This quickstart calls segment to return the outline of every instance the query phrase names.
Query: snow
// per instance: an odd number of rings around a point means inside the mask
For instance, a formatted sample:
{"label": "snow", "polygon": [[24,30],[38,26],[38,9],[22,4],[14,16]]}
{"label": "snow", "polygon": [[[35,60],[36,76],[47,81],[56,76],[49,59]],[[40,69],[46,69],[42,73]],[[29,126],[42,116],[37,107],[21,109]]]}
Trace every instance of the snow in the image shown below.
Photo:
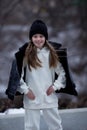
{"label": "snow", "polygon": [[20,109],[13,108],[15,109],[7,109],[4,113],[0,113],[0,115],[6,115],[19,114],[24,114],[25,112],[24,108],[18,108]]}
{"label": "snow", "polygon": [[[17,114],[15,115],[23,114],[21,115],[25,114],[25,109],[23,108],[18,108],[20,109],[14,108],[9,108],[11,109],[7,109],[4,113],[0,113],[0,117],[2,115],[14,115]],[[40,110],[41,114],[42,116],[42,110]]]}

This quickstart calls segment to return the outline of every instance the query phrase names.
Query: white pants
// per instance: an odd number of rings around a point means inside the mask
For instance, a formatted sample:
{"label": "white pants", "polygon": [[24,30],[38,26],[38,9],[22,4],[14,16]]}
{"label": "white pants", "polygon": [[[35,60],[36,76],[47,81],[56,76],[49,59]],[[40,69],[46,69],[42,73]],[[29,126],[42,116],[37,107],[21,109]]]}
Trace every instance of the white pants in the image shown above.
{"label": "white pants", "polygon": [[[43,116],[47,124],[48,128],[48,130],[64,130],[62,128],[61,121],[58,110],[57,108],[52,108],[50,109],[43,109]],[[25,130],[40,130],[40,110],[36,109],[37,110],[31,110],[25,109]]]}

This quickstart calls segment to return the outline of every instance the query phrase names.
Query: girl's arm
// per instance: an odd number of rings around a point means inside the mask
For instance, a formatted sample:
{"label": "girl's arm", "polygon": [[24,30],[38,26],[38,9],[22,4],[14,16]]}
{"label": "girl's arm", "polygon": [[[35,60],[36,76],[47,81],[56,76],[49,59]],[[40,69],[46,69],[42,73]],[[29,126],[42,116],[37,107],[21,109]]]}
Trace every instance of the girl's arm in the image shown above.
{"label": "girl's arm", "polygon": [[58,78],[54,81],[53,85],[52,85],[47,89],[46,93],[48,96],[57,90],[61,90],[60,89],[65,87],[66,83],[65,72],[60,62],[58,62],[58,65],[56,69],[55,70],[55,71],[58,76]]}
{"label": "girl's arm", "polygon": [[21,77],[20,82],[20,86],[18,87],[18,91],[23,94],[24,92],[25,96],[26,94],[28,98],[32,100],[36,99],[35,98],[35,95],[33,93],[31,89],[29,89],[29,87],[23,79],[24,73],[24,67],[26,66],[25,61],[25,60],[24,58],[23,64]]}
{"label": "girl's arm", "polygon": [[27,94],[29,90],[29,88],[26,83],[26,81],[25,83],[23,79],[24,71],[22,67],[22,73],[20,81],[20,84],[17,90],[18,91],[22,94],[25,93],[23,94]]}
{"label": "girl's arm", "polygon": [[29,86],[27,86],[27,85],[23,78],[24,76],[24,67],[26,66],[25,62],[25,58],[24,57],[23,63],[21,76],[20,80],[20,84],[17,91],[18,91],[23,94],[23,93],[26,94],[27,94],[29,90]]}
{"label": "girl's arm", "polygon": [[23,77],[21,77],[19,89],[18,87],[18,90],[20,93],[24,93],[29,99],[34,100],[35,99],[35,95],[33,93],[31,89],[29,89],[29,88],[25,82],[24,83]]}
{"label": "girl's arm", "polygon": [[58,62],[58,64],[55,70],[55,72],[58,76],[58,78],[54,81],[53,86],[53,88],[56,92],[56,90],[60,90],[60,89],[65,87],[66,83],[65,72],[60,62]]}

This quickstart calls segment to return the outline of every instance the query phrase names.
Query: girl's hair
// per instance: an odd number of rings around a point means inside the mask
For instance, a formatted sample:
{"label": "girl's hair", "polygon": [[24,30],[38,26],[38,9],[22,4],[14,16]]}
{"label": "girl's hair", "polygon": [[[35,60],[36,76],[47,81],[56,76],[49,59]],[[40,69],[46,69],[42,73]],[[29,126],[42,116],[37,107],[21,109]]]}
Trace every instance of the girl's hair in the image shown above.
{"label": "girl's hair", "polygon": [[[36,69],[38,67],[42,67],[41,62],[37,55],[37,47],[31,42],[30,42],[27,47],[25,53],[26,62],[28,63],[28,66],[31,71],[31,67],[35,68]],[[58,56],[55,50],[51,44],[50,46],[50,44],[47,40],[44,45],[46,47],[48,47],[46,48],[50,50],[49,61],[49,67],[51,68],[52,67],[56,67],[58,62]]]}

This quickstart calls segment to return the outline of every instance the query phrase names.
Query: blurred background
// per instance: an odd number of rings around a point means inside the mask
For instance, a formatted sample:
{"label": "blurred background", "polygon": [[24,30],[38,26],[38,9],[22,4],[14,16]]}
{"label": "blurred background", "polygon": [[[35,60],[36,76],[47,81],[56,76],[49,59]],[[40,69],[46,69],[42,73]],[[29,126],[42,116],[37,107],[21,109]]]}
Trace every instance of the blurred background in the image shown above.
{"label": "blurred background", "polygon": [[[68,61],[71,74],[76,85],[76,89],[78,92],[78,97],[73,96],[65,94],[59,94],[59,107],[60,109],[64,108],[70,108],[87,107],[87,1],[85,0],[49,0],[51,1],[43,0],[12,0],[0,0],[0,111],[5,111],[8,107],[8,100],[5,94],[5,91],[7,87],[12,62],[14,55],[15,52],[19,50],[17,49],[22,46],[24,43],[29,41],[28,37],[28,33],[30,26],[34,20],[39,19],[41,19],[47,24],[48,28],[49,36],[49,40],[57,42],[62,44],[63,47],[67,48]],[[11,103],[11,107],[21,107],[22,105],[22,97],[16,97],[12,105]]]}

